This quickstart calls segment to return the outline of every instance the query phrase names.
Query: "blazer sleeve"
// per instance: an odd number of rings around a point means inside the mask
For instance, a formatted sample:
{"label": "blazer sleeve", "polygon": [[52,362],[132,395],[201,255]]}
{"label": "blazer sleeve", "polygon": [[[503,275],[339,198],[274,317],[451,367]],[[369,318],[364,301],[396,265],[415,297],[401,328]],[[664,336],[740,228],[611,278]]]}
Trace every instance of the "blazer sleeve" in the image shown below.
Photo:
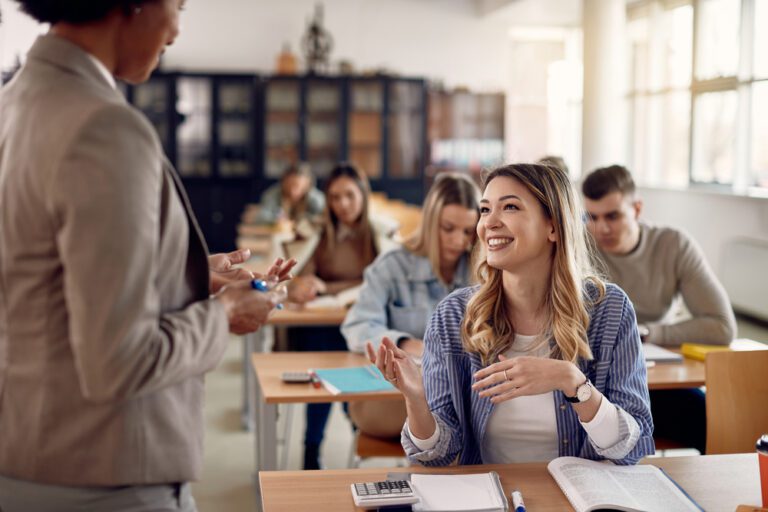
{"label": "blazer sleeve", "polygon": [[82,392],[87,399],[97,402],[124,400],[172,385],[211,370],[219,361],[226,347],[228,327],[224,307],[215,299],[199,300],[178,311],[163,311],[158,285],[163,269],[159,267],[161,228],[162,152],[150,125],[138,113],[122,104],[103,108],[91,115],[73,139],[54,174],[48,194],[57,232],[57,244],[64,271],[64,285],[69,321],[69,337]]}

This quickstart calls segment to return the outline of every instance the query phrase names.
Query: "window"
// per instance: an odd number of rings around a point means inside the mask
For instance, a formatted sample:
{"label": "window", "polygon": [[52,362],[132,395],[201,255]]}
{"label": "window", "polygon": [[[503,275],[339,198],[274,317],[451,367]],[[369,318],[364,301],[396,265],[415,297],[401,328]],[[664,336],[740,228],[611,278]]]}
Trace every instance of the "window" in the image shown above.
{"label": "window", "polygon": [[631,63],[631,85],[628,95],[630,110],[630,139],[628,160],[639,184],[678,187],[691,183],[724,187],[739,193],[749,192],[753,187],[768,188],[768,117],[768,43],[768,0],[649,0],[636,2],[628,8],[627,52]]}
{"label": "window", "polygon": [[639,15],[630,13],[628,50],[630,54],[630,90],[628,98],[632,121],[630,127],[630,157],[628,161],[638,183],[645,185],[668,186],[678,187],[687,185],[690,138],[690,93],[693,41],[693,6],[685,4],[666,8],[660,3],[645,4]]}

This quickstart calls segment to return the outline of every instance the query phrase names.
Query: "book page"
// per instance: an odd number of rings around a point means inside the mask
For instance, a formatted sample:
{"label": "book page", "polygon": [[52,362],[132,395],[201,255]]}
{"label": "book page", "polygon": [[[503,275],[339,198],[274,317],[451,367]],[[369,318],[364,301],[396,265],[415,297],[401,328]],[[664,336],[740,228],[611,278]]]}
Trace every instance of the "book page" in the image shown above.
{"label": "book page", "polygon": [[649,465],[627,466],[620,466],[572,457],[561,457],[548,464],[548,469],[578,512],[604,508],[611,508],[632,511],[645,511],[684,512],[701,510],[688,499],[666,475],[657,468]]}

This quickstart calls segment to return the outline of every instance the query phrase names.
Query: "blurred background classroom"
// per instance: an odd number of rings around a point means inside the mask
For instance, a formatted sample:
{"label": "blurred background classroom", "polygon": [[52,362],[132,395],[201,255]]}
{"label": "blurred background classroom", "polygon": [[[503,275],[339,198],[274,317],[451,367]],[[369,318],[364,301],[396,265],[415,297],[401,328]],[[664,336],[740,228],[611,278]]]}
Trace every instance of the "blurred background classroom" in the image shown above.
{"label": "blurred background classroom", "polygon": [[[274,254],[273,233],[252,225],[259,198],[289,167],[306,161],[320,186],[337,161],[352,161],[368,175],[373,192],[371,209],[394,220],[403,235],[418,221],[421,202],[436,174],[449,169],[478,176],[481,170],[505,162],[532,162],[546,155],[562,155],[575,183],[596,167],[617,163],[630,168],[645,204],[644,220],[683,229],[697,241],[725,289],[738,316],[738,337],[768,341],[768,272],[768,35],[768,0],[336,0],[275,0],[189,0],[182,15],[182,34],[163,57],[160,68],[147,83],[137,86],[121,85],[127,97],[154,124],[169,157],[179,171],[212,252],[233,251],[237,245],[251,247],[257,267]],[[233,343],[221,366],[208,377],[206,461],[204,479],[194,485],[200,511],[252,510],[253,435],[241,429],[241,345]],[[0,0],[0,69],[4,81],[10,78],[41,28],[18,11],[16,2]],[[323,449],[326,468],[347,467],[352,431],[339,407],[334,408]],[[295,414],[287,469],[300,469],[302,415]],[[392,464],[374,459],[364,464]]]}

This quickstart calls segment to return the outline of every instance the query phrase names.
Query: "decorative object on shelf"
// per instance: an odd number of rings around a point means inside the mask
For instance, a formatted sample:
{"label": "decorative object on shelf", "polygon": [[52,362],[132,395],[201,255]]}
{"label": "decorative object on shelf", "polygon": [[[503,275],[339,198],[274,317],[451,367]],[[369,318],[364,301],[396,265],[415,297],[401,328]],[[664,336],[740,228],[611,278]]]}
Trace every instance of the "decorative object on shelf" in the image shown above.
{"label": "decorative object on shelf", "polygon": [[339,74],[344,75],[352,75],[355,71],[354,66],[350,60],[343,59],[338,62],[338,70]]}
{"label": "decorative object on shelf", "polygon": [[289,42],[284,42],[281,53],[277,56],[276,69],[277,74],[288,75],[293,75],[297,73],[298,69],[298,60],[296,55],[292,53]]}
{"label": "decorative object on shelf", "polygon": [[320,73],[327,72],[329,68],[329,59],[331,50],[333,46],[333,40],[331,35],[323,26],[323,4],[316,4],[314,17],[310,22],[304,35],[302,41],[302,46],[307,65],[307,71],[310,73]]}

